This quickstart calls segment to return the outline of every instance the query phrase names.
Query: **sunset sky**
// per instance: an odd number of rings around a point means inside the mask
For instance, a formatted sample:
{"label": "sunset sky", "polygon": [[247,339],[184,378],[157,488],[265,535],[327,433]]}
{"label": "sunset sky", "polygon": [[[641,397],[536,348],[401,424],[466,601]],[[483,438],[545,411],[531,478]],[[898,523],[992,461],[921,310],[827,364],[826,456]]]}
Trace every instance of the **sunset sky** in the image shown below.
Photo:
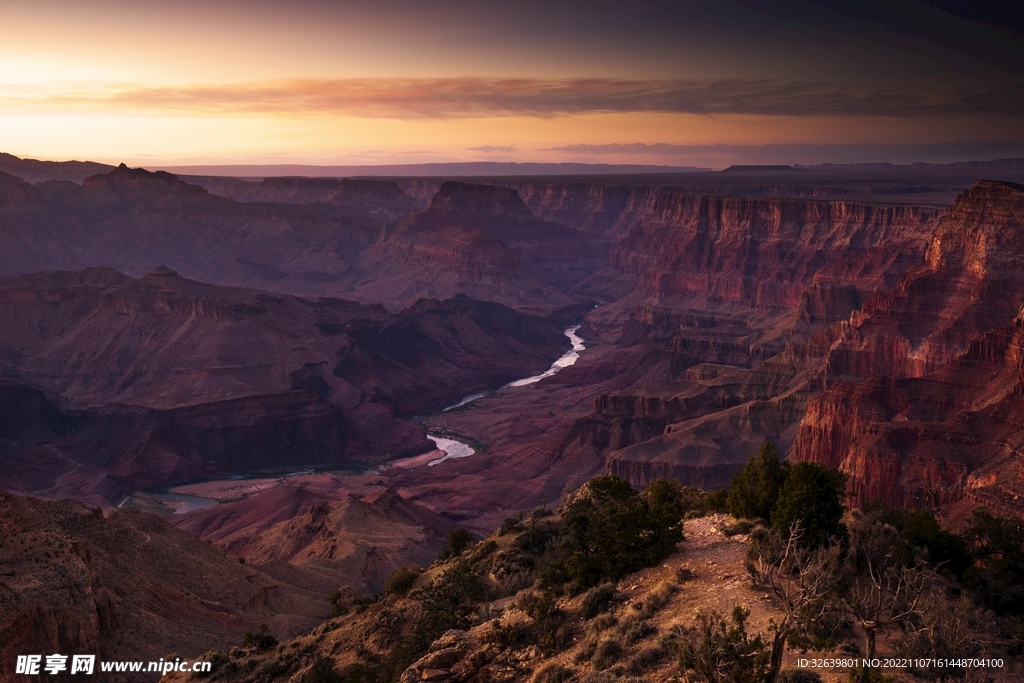
{"label": "sunset sky", "polygon": [[845,3],[857,9],[827,10],[809,3],[679,2],[490,2],[371,2],[253,1],[161,3],[117,0],[0,2],[0,150],[27,157],[154,164],[243,163],[385,164],[442,161],[546,161],[723,166],[733,163],[813,163],[827,161],[934,161],[1024,155],[1024,44],[1020,31],[959,2]]}

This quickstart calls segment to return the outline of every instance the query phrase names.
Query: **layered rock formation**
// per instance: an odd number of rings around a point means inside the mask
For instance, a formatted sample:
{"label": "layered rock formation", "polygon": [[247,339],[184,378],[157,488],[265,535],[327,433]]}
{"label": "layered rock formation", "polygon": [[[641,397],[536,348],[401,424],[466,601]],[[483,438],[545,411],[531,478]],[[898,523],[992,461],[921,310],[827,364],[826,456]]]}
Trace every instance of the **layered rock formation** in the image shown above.
{"label": "layered rock formation", "polygon": [[870,295],[891,286],[921,258],[941,211],[911,207],[880,208],[855,203],[661,194],[612,254],[610,267],[635,279],[635,293],[616,304],[625,318],[617,344],[646,360],[628,390],[596,396],[592,415],[576,423],[563,448],[607,454],[607,468],[640,484],[662,475],[704,487],[722,486],[753,449],[767,437],[788,448],[808,397],[804,383],[810,357],[797,352],[833,320],[844,319]]}
{"label": "layered rock formation", "polygon": [[530,311],[547,313],[589,300],[571,291],[604,264],[609,244],[602,235],[584,234],[565,226],[536,219],[513,189],[445,182],[424,210],[416,213],[413,199],[391,181],[271,178],[259,183],[213,178],[196,179],[224,197],[165,173],[122,167],[85,178],[81,185],[56,180],[29,186],[12,176],[0,182],[0,273],[25,273],[56,268],[111,267],[137,276],[164,264],[186,276],[204,281],[309,296],[337,296],[386,305],[396,311],[422,298],[448,298],[460,293]]}
{"label": "layered rock formation", "polygon": [[357,259],[359,253],[381,233],[383,217],[357,208],[330,205],[242,204],[210,194],[167,173],[130,169],[122,165],[109,173],[87,177],[81,186],[68,182],[49,182],[31,186],[22,201],[6,202],[0,218],[0,273],[22,273],[59,268],[71,270],[94,266],[111,267],[138,276],[159,265],[167,265],[184,274],[207,282],[258,287],[299,294],[323,294],[346,291],[344,276]]}
{"label": "layered rock formation", "polygon": [[[251,290],[216,287],[187,280],[164,268],[138,280],[104,268],[68,273],[55,272],[0,279],[0,315],[8,322],[0,331],[0,371],[12,379],[0,387],[5,404],[15,407],[3,420],[3,458],[12,465],[6,485],[9,489],[81,496],[107,503],[131,489],[244,471],[375,462],[432,449],[421,428],[398,418],[439,409],[464,395],[545,369],[569,344],[555,323],[462,297],[443,302],[425,301],[396,316],[381,308],[333,299],[310,301]],[[44,450],[50,476],[34,466]]]}
{"label": "layered rock formation", "polygon": [[363,256],[362,266],[369,274],[354,291],[355,297],[382,302],[399,308],[422,296],[445,298],[459,292],[483,300],[496,301],[523,309],[545,311],[581,302],[569,292],[603,264],[607,246],[603,239],[585,235],[565,226],[537,220],[514,190],[490,186],[444,182],[424,210],[405,219],[387,239],[372,246]]}
{"label": "layered rock formation", "polygon": [[329,204],[361,211],[380,217],[389,222],[402,217],[417,208],[414,199],[402,191],[396,183],[389,181],[348,179],[286,177],[266,178],[259,182],[246,181],[228,177],[187,177],[187,182],[193,182],[213,194],[246,203],[302,204]]}
{"label": "layered rock formation", "polygon": [[[1024,261],[1024,185],[980,181],[959,198],[951,213],[936,230],[921,265],[911,270],[892,291],[877,295],[830,333],[834,338],[814,381],[829,388],[810,404],[791,452],[791,458],[813,460],[839,466],[850,473],[852,490],[862,499],[876,497],[907,505],[934,505],[954,502],[968,495],[1006,506],[999,498],[1017,496],[1017,467],[1013,464],[1020,421],[1017,397],[1022,376],[1019,361],[1020,310],[1024,300],[1024,276],[1019,265]],[[987,477],[998,470],[1001,476],[990,481]],[[992,484],[996,488],[974,494]]]}

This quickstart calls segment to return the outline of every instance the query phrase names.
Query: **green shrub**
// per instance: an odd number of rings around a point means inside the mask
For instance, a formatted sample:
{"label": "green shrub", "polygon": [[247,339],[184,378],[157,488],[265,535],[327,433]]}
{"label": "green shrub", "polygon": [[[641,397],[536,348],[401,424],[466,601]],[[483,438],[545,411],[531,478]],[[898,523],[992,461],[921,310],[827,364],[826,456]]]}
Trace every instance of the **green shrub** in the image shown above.
{"label": "green shrub", "polygon": [[471,625],[472,618],[487,595],[487,587],[476,570],[463,560],[457,560],[443,573],[417,589],[410,595],[420,601],[420,614],[408,635],[400,640],[381,665],[379,679],[383,681],[396,680],[401,673],[424,654],[430,645],[448,630],[454,629],[465,630]]}
{"label": "green shrub", "polygon": [[573,636],[573,630],[566,617],[565,613],[557,607],[554,594],[550,591],[540,593],[529,591],[520,598],[517,606],[535,621],[537,632],[536,642],[539,648],[543,653],[550,654],[563,650],[571,644]]}
{"label": "green shrub", "polygon": [[634,645],[647,638],[656,634],[659,629],[646,621],[638,621],[627,629],[624,634],[625,641],[629,645]]}
{"label": "green shrub", "polygon": [[841,522],[845,509],[842,501],[845,496],[847,475],[814,462],[799,462],[790,466],[788,475],[779,492],[777,504],[771,515],[772,528],[781,535],[787,535],[792,524],[798,521],[802,530],[801,545],[811,549],[826,546],[832,538],[846,538],[847,532]]}
{"label": "green shrub", "polygon": [[278,640],[274,635],[270,633],[269,628],[266,623],[261,623],[256,632],[248,631],[244,634],[243,643],[243,647],[254,647],[258,652],[262,652],[278,644]]}
{"label": "green shrub", "polygon": [[729,493],[729,488],[722,488],[707,494],[704,500],[704,511],[709,514],[716,513],[724,513],[729,511],[728,501]]}
{"label": "green shrub", "polygon": [[500,537],[520,528],[522,522],[524,518],[524,513],[519,513],[518,515],[506,518],[503,522],[496,534]]}
{"label": "green shrub", "polygon": [[736,520],[723,526],[721,530],[726,537],[730,537],[738,535],[747,535],[758,525],[752,520],[744,518]]}
{"label": "green shrub", "polygon": [[448,547],[439,555],[439,559],[444,560],[459,556],[472,542],[472,537],[469,531],[464,528],[458,528],[449,533],[448,538]]}
{"label": "green shrub", "polygon": [[385,583],[385,589],[387,594],[405,595],[414,585],[420,573],[409,567],[402,565],[389,575]]}
{"label": "green shrub", "polygon": [[780,489],[787,477],[789,467],[788,463],[780,462],[779,453],[770,441],[765,441],[756,454],[751,455],[743,470],[734,475],[732,479],[727,500],[728,511],[736,518],[763,519],[768,520],[779,496]]}
{"label": "green shrub", "polygon": [[671,553],[682,537],[683,526],[679,484],[660,479],[649,484],[643,494],[633,489],[627,481],[614,475],[604,475],[591,480],[576,499],[567,504],[568,509],[564,516],[564,534],[560,549],[563,558],[546,568],[543,577],[548,585],[572,582],[584,587],[594,586],[604,581],[619,579],[626,574],[655,564]]}
{"label": "green shrub", "polygon": [[604,612],[609,611],[614,603],[619,597],[618,591],[614,583],[607,582],[594,587],[587,591],[582,602],[582,610],[583,618],[589,620]]}
{"label": "green shrub", "polygon": [[967,535],[976,564],[965,572],[964,581],[988,607],[1003,615],[1024,615],[1024,520],[1015,517],[1009,518],[996,517],[983,508],[975,509],[971,521],[972,525]]}

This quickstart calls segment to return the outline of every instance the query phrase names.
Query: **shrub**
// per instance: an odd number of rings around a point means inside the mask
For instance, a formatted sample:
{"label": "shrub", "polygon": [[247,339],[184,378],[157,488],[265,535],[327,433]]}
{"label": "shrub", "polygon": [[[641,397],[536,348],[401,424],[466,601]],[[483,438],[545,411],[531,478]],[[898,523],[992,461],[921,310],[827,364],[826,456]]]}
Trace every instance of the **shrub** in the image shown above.
{"label": "shrub", "polygon": [[341,676],[335,669],[333,660],[327,657],[319,657],[310,668],[302,679],[303,683],[345,683],[345,677]]}
{"label": "shrub", "polygon": [[584,619],[592,619],[601,613],[609,611],[614,602],[618,599],[619,595],[615,584],[608,582],[594,587],[587,591],[582,602],[582,613]]}
{"label": "shrub", "polygon": [[573,671],[559,664],[551,662],[544,666],[536,672],[531,680],[531,683],[564,683],[572,678]]}
{"label": "shrub", "polygon": [[350,590],[339,589],[330,593],[328,597],[328,602],[330,603],[332,611],[332,617],[342,616],[348,614],[352,609],[355,603],[355,594]]}
{"label": "shrub", "polygon": [[532,591],[522,596],[517,606],[535,621],[538,634],[535,641],[542,652],[551,653],[559,651],[571,644],[573,633],[571,626],[567,621],[565,613],[557,607],[555,597],[551,591],[545,591],[539,594]]}
{"label": "shrub", "polygon": [[754,518],[769,519],[778,498],[780,490],[787,477],[789,467],[788,463],[780,462],[778,451],[771,442],[765,441],[756,454],[752,454],[743,470],[733,476],[729,490],[727,502],[729,512],[736,518]]}
{"label": "shrub", "polygon": [[506,625],[499,625],[494,633],[493,640],[503,647],[514,650],[523,648],[536,643],[538,639],[538,630],[535,624],[524,622],[517,622]]}
{"label": "shrub", "polygon": [[389,575],[385,583],[385,589],[387,594],[405,595],[414,585],[419,575],[417,571],[412,568],[402,565]]}
{"label": "shrub", "polygon": [[792,669],[781,672],[778,679],[779,683],[823,683],[823,679],[817,672],[806,669]]}
{"label": "shrub", "polygon": [[420,614],[408,635],[395,646],[381,666],[380,680],[395,680],[405,669],[425,653],[430,645],[448,630],[455,629],[464,630],[469,627],[478,606],[486,597],[487,587],[477,572],[466,561],[458,560],[442,574],[416,590],[412,595],[420,600]]}
{"label": "shrub", "polygon": [[649,592],[644,601],[644,611],[648,614],[652,614],[660,610],[668,604],[671,600],[679,591],[679,586],[664,579],[656,585],[654,589]]}
{"label": "shrub", "polygon": [[448,538],[448,547],[440,554],[439,559],[444,560],[460,555],[472,542],[472,537],[469,531],[464,528],[458,528],[449,533]]}
{"label": "shrub", "polygon": [[898,530],[904,544],[925,551],[927,561],[941,572],[951,574],[959,580],[974,563],[966,541],[962,536],[942,528],[934,514],[928,510],[906,510],[888,505],[880,501],[868,501],[862,508],[863,513],[870,518],[892,525]]}
{"label": "shrub", "polygon": [[195,672],[193,675],[194,678],[204,678],[208,677],[214,672],[220,673],[223,668],[230,665],[230,659],[226,654],[218,650],[209,650],[199,657],[198,660],[211,663],[211,671]]}
{"label": "shrub", "polygon": [[262,652],[278,644],[278,640],[274,635],[270,633],[269,628],[266,623],[261,623],[258,628],[257,632],[247,631],[243,637],[243,647],[254,647],[258,652]]}
{"label": "shrub", "polygon": [[646,621],[638,621],[627,629],[624,635],[625,640],[628,645],[634,645],[647,638],[657,633],[659,629]]}
{"label": "shrub", "polygon": [[680,673],[689,679],[709,683],[761,683],[765,680],[769,667],[769,649],[759,635],[751,639],[746,633],[745,624],[749,611],[737,605],[730,616],[731,624],[717,613],[698,613],[693,627],[681,628],[678,646]]}
{"label": "shrub", "polygon": [[722,488],[708,494],[704,500],[704,508],[706,513],[724,513],[729,511],[728,500],[729,492],[729,488]]}
{"label": "shrub", "polygon": [[692,486],[684,486],[679,489],[679,498],[683,516],[690,519],[704,516],[707,512],[705,503],[707,496],[703,491]]}
{"label": "shrub", "polygon": [[1024,615],[1024,521],[1018,518],[1003,518],[994,516],[983,508],[976,509],[971,519],[972,525],[968,533],[973,556],[977,564],[964,573],[965,582],[987,606],[999,614],[1010,615]]}
{"label": "shrub", "polygon": [[606,669],[614,665],[621,659],[624,649],[621,642],[613,636],[609,636],[599,641],[592,657],[591,662],[595,669],[600,670]]}
{"label": "shrub", "polygon": [[792,524],[798,521],[803,532],[800,545],[809,548],[817,548],[828,544],[830,538],[846,538],[847,532],[841,521],[845,510],[842,500],[845,495],[846,475],[836,470],[832,470],[820,464],[811,462],[799,462],[790,466],[788,475],[779,492],[777,504],[771,514],[772,528],[781,535],[787,535]]}
{"label": "shrub", "polygon": [[520,528],[522,521],[524,517],[524,513],[519,513],[518,515],[506,518],[503,522],[496,534],[500,537]]}
{"label": "shrub", "polygon": [[738,519],[723,526],[721,530],[726,537],[730,537],[738,535],[747,535],[758,525],[753,521],[749,519]]}
{"label": "shrub", "polygon": [[604,475],[591,480],[575,499],[568,502],[564,520],[564,537],[561,545],[562,559],[547,568],[543,577],[548,584],[574,582],[587,588],[608,580],[616,580],[628,573],[655,564],[671,553],[682,537],[683,523],[678,484],[660,479],[650,483],[642,495],[633,489],[627,481],[614,475]]}
{"label": "shrub", "polygon": [[670,652],[666,649],[658,645],[654,645],[640,650],[633,658],[629,666],[630,673],[637,674],[641,674],[648,670],[656,667],[660,665],[670,657]]}

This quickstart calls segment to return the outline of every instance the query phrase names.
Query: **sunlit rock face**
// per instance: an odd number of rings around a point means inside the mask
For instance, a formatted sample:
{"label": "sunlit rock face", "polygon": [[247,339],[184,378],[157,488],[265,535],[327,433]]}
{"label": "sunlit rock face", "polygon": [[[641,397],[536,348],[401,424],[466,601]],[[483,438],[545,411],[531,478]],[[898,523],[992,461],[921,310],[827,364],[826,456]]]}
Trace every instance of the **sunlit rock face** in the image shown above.
{"label": "sunlit rock face", "polygon": [[661,191],[614,250],[606,271],[633,278],[635,292],[622,300],[622,325],[618,343],[643,368],[631,388],[595,397],[593,415],[577,421],[564,444],[566,452],[593,453],[605,458],[606,468],[640,483],[665,475],[711,489],[727,483],[733,471],[767,438],[788,449],[809,398],[817,391],[808,385],[809,373],[821,363],[831,344],[831,324],[847,319],[866,299],[895,285],[908,270],[922,261],[929,238],[945,211],[907,206],[879,207],[843,201],[707,196]]}
{"label": "sunlit rock face", "polygon": [[[907,505],[932,505],[974,499],[1004,506],[1018,491],[1016,468],[1003,465],[1017,453],[1021,423],[1021,308],[1024,298],[1024,186],[982,180],[961,196],[931,239],[922,264],[908,272],[893,290],[875,296],[835,330],[834,340],[815,380],[828,391],[811,401],[791,451],[791,458],[820,461],[849,471],[854,492],[862,499],[876,497]],[[1000,471],[998,486],[990,486],[988,471]]]}

